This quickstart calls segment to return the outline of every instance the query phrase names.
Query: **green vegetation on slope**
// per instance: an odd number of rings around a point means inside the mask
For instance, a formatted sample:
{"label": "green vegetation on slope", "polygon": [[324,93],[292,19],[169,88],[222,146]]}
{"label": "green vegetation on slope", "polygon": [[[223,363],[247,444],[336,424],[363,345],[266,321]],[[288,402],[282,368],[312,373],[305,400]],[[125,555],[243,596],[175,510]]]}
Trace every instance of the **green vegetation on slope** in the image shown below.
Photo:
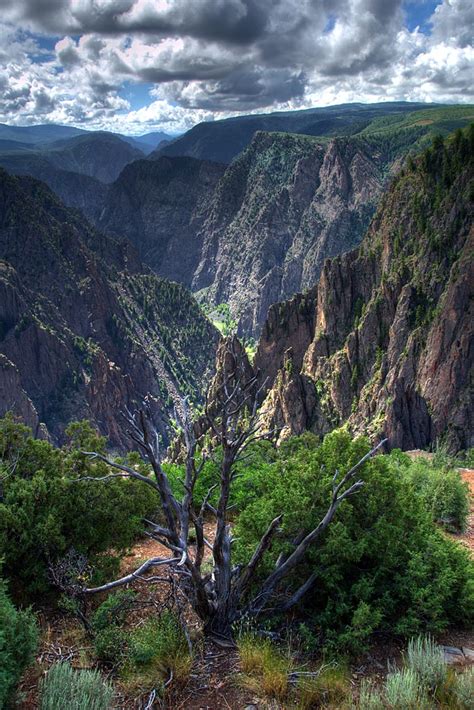
{"label": "green vegetation on slope", "polygon": [[97,423],[115,446],[124,446],[118,436],[120,410],[150,395],[161,434],[167,442],[166,420],[173,408],[172,394],[190,394],[193,403],[200,401],[213,363],[218,334],[201,312],[193,298],[183,286],[156,277],[140,262],[128,244],[106,237],[93,229],[80,213],[67,209],[44,184],[30,178],[13,177],[0,170],[0,252],[5,261],[0,266],[0,290],[3,306],[0,312],[0,350],[18,371],[18,386],[6,385],[7,401],[0,403],[1,411],[16,406],[21,385],[23,398],[28,397],[37,414],[28,421],[35,427],[41,420],[55,441],[62,442],[65,428],[71,419],[86,418]]}
{"label": "green vegetation on slope", "polygon": [[27,610],[17,610],[13,604],[7,593],[5,581],[0,578],[0,710],[8,707],[17,684],[23,672],[32,660],[37,647],[38,635],[38,628],[33,614]]}
{"label": "green vegetation on slope", "polygon": [[78,482],[78,478],[87,477],[96,478],[108,474],[108,468],[99,461],[90,461],[81,454],[81,450],[104,451],[105,440],[99,436],[85,423],[71,425],[68,431],[70,441],[63,449],[56,448],[47,442],[33,439],[28,429],[8,416],[0,421],[0,479],[2,483],[2,493],[0,501],[0,558],[4,559],[3,573],[12,581],[18,599],[37,600],[51,591],[50,565],[54,565],[72,551],[85,556],[94,569],[94,578],[101,580],[117,572],[120,554],[132,543],[143,529],[143,517],[153,514],[157,504],[148,488],[120,478],[112,480],[99,491],[93,480]]}
{"label": "green vegetation on slope", "polygon": [[[290,619],[281,611],[267,618],[268,627],[279,634],[298,633],[307,649],[355,653],[365,649],[377,632],[407,636],[426,631],[437,633],[453,625],[468,625],[473,618],[472,562],[465,550],[446,536],[440,525],[460,525],[467,494],[457,474],[420,461],[414,463],[398,451],[368,460],[359,472],[365,483],[361,492],[345,501],[322,538],[278,590],[274,606],[279,607],[312,572],[316,573],[315,584],[309,588]],[[85,584],[109,580],[117,574],[117,561],[143,528],[143,517],[163,524],[155,491],[139,482],[114,478],[105,482],[94,481],[111,473],[106,463],[83,456],[82,450],[103,450],[104,442],[84,423],[71,426],[69,444],[61,449],[31,438],[25,428],[8,417],[0,422],[2,493],[0,508],[0,552],[5,558],[4,573],[11,582],[16,599],[56,600],[50,571],[55,569],[56,584],[61,561],[75,580],[78,573]],[[343,430],[328,435],[322,442],[310,434],[288,440],[277,450],[268,440],[254,443],[237,469],[230,502],[234,509],[235,562],[248,560],[273,517],[282,513],[281,531],[264,557],[253,584],[274,566],[278,556],[292,551],[294,540],[313,528],[326,509],[335,470],[346,471],[370,448],[366,439],[353,439]],[[191,662],[178,605],[170,611],[148,616],[135,626],[133,612],[139,600],[131,590],[111,594],[87,620],[77,598],[60,597],[61,606],[81,618],[92,635],[96,660],[113,669],[127,687],[156,688],[159,693],[172,674],[176,682],[188,676]],[[208,461],[199,475],[194,502],[196,515],[210,486],[217,482],[220,452],[216,450],[215,461]],[[281,658],[269,650],[262,662],[271,662],[272,670],[264,682],[283,696]],[[174,488],[182,490],[183,467],[179,464],[164,465]],[[150,469],[133,453],[127,461],[146,476]],[[439,508],[439,487],[447,494]],[[82,565],[68,568],[73,558]],[[20,647],[28,657],[27,642]],[[209,502],[215,503],[215,491]]]}

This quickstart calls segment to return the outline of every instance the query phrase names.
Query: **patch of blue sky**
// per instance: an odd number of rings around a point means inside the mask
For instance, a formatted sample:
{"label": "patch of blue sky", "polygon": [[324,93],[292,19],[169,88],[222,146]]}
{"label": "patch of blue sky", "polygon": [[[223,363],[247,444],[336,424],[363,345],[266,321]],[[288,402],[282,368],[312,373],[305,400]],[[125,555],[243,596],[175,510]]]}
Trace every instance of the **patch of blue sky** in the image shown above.
{"label": "patch of blue sky", "polygon": [[328,17],[326,24],[323,31],[326,34],[331,32],[334,28],[337,20],[337,16],[331,13]]}
{"label": "patch of blue sky", "polygon": [[405,23],[408,30],[412,31],[418,26],[421,32],[427,35],[431,34],[431,26],[430,19],[438,5],[442,4],[442,0],[405,0],[403,3],[403,7],[405,18]]}
{"label": "patch of blue sky", "polygon": [[129,102],[132,110],[137,110],[149,104],[151,100],[150,91],[154,86],[154,84],[146,82],[141,83],[137,83],[126,81],[122,86],[119,92],[119,96]]}

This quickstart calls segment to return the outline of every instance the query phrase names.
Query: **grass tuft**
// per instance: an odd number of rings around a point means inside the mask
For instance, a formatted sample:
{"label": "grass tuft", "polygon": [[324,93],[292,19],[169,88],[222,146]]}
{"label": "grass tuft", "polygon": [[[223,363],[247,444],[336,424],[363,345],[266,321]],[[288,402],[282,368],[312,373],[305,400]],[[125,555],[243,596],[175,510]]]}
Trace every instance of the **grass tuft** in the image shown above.
{"label": "grass tuft", "polygon": [[406,661],[408,668],[416,674],[422,684],[429,692],[434,693],[445,684],[447,677],[447,667],[444,660],[442,649],[439,647],[431,636],[419,636],[409,641],[407,650]]}
{"label": "grass tuft", "polygon": [[347,708],[351,707],[350,700],[351,696],[349,679],[346,669],[340,666],[333,666],[331,667],[325,667],[314,677],[301,677],[298,682],[296,689],[297,703],[297,710],[311,710],[314,708]]}
{"label": "grass tuft", "polygon": [[383,710],[387,707],[382,693],[370,679],[363,679],[361,683],[359,694],[358,709],[361,710]]}
{"label": "grass tuft", "polygon": [[251,633],[245,633],[238,639],[237,644],[243,673],[247,676],[244,680],[244,684],[256,692],[261,692],[267,696],[281,700],[286,697],[289,687],[288,675],[291,669],[291,659],[280,653],[273,645],[269,639],[262,639]]}
{"label": "grass tuft", "polygon": [[95,670],[76,670],[66,663],[58,663],[52,667],[40,685],[40,710],[94,710],[110,710],[114,692],[112,687],[103,680],[99,672]]}
{"label": "grass tuft", "polygon": [[452,693],[456,699],[459,706],[462,710],[474,710],[474,667],[472,667],[457,675],[453,684]]}
{"label": "grass tuft", "polygon": [[422,710],[428,707],[428,702],[424,692],[424,688],[416,672],[409,667],[400,671],[396,671],[388,674],[386,681],[386,689],[385,693],[388,706],[394,710]]}

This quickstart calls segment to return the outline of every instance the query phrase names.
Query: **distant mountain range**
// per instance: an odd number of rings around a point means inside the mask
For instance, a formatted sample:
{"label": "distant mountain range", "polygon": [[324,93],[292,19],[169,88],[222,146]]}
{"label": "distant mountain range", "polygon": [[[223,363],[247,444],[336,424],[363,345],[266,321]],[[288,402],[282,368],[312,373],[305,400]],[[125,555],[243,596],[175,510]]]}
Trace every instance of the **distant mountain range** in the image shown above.
{"label": "distant mountain range", "polygon": [[441,108],[441,106],[418,103],[396,102],[386,102],[378,104],[346,104],[321,108],[265,114],[246,115],[217,121],[200,123],[184,134],[152,153],[150,157],[166,156],[186,156],[218,162],[229,163],[249,144],[256,131],[279,132],[317,136],[344,136],[357,134],[369,126],[377,119],[382,119],[384,123],[403,123],[404,115],[426,108]]}
{"label": "distant mountain range", "polygon": [[45,125],[22,127],[0,125],[0,165],[12,174],[29,175],[46,182],[67,205],[80,209],[90,219],[98,218],[106,193],[106,185],[116,180],[125,166],[151,152],[161,142],[171,140],[166,133],[155,132],[132,138],[107,132],[90,132],[65,126]]}
{"label": "distant mountain range", "polygon": [[12,126],[5,124],[0,124],[0,142],[7,141],[11,142],[9,148],[14,149],[11,143],[25,144],[23,146],[34,146],[38,148],[48,148],[48,144],[82,135],[115,135],[146,154],[156,149],[160,142],[174,140],[174,136],[158,131],[149,132],[140,136],[131,136],[103,131],[90,131],[73,127],[54,124],[48,124],[28,126]]}

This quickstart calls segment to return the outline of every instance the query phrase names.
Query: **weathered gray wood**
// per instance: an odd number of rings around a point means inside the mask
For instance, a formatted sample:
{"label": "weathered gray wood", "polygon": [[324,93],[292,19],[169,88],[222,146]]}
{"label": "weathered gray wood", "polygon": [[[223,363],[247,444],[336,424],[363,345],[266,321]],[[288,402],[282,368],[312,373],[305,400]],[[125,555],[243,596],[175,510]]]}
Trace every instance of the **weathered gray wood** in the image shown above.
{"label": "weathered gray wood", "polygon": [[[159,497],[166,522],[165,526],[146,521],[152,527],[148,535],[158,540],[173,553],[171,558],[151,558],[129,575],[99,587],[83,590],[88,594],[109,590],[136,580],[148,581],[143,575],[153,567],[168,565],[171,572],[182,575],[190,603],[203,622],[206,632],[221,639],[231,637],[233,622],[244,614],[257,615],[263,612],[281,583],[304,558],[310,546],[316,541],[331,522],[338,508],[344,500],[360,491],[364,481],[354,479],[357,472],[366,461],[378,451],[385,441],[379,443],[342,477],[335,473],[327,511],[317,526],[308,533],[301,531],[293,542],[295,550],[278,560],[274,570],[265,580],[250,602],[246,601],[265,553],[269,550],[282,520],[281,514],[273,520],[259,542],[248,564],[235,568],[232,563],[229,503],[233,483],[236,477],[236,464],[249,444],[261,438],[258,402],[257,375],[247,378],[239,365],[234,341],[231,337],[225,344],[228,369],[224,367],[221,382],[215,386],[213,407],[206,401],[205,412],[214,447],[223,450],[218,482],[210,488],[198,512],[193,509],[193,496],[197,480],[209,455],[201,452],[200,464],[196,463],[198,446],[190,410],[186,398],[176,402],[176,417],[181,427],[186,455],[182,497],[178,500],[172,491],[170,482],[160,463],[159,439],[143,410],[134,414],[128,413],[129,433],[151,465],[155,478],[149,478],[96,452],[83,452],[88,456],[103,461],[118,471],[99,478],[87,477],[81,480],[105,481],[114,477],[134,478],[153,488]],[[287,609],[296,604],[315,582],[317,575],[315,570],[280,608]],[[209,509],[216,519],[216,533],[212,546],[204,537],[204,514]],[[212,550],[212,574],[203,574],[201,569],[206,546]],[[193,551],[189,542],[189,532],[191,524],[195,530],[196,546]],[[210,497],[216,488],[218,492],[217,507],[210,505]]]}

